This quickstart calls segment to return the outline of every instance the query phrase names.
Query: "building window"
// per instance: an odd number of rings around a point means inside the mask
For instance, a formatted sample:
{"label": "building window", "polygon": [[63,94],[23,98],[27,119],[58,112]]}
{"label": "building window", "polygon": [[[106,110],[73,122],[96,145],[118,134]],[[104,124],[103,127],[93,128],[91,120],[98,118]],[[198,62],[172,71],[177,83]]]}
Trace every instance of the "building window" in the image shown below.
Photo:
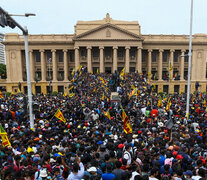
{"label": "building window", "polygon": [[47,50],[46,52],[46,56],[47,60],[52,59],[52,52]]}
{"label": "building window", "polygon": [[177,85],[174,85],[174,93],[180,94],[179,93],[179,87],[181,86]]}
{"label": "building window", "polygon": [[41,79],[41,71],[36,71],[36,80],[40,81]]}
{"label": "building window", "polygon": [[99,58],[99,49],[98,48],[94,48],[92,51],[92,54],[93,58]]}
{"label": "building window", "polygon": [[135,67],[130,67],[130,73],[131,73],[135,72]]}
{"label": "building window", "polygon": [[40,62],[41,60],[40,56],[40,52],[38,51],[34,51],[35,62]]}
{"label": "building window", "polygon": [[180,52],[179,54],[179,51],[175,51],[174,54],[174,62],[178,62],[179,56]]}
{"label": "building window", "polygon": [[131,50],[130,48],[130,58],[133,59],[136,57],[136,51],[133,47]]}
{"label": "building window", "polygon": [[49,94],[53,92],[53,88],[51,84],[50,86],[47,86],[47,94]]}
{"label": "building window", "polygon": [[157,60],[157,51],[153,51],[152,54],[152,62],[156,62]]}
{"label": "building window", "polygon": [[168,94],[168,92],[169,86],[167,85],[163,85],[163,92],[167,94]]}
{"label": "building window", "polygon": [[58,93],[64,93],[64,86],[58,86]]}
{"label": "building window", "polygon": [[168,54],[167,50],[166,52],[165,50],[163,53],[163,62],[167,62]]}
{"label": "building window", "polygon": [[184,62],[188,62],[189,56],[189,50],[186,50],[184,56]]}
{"label": "building window", "polygon": [[37,94],[41,94],[41,86],[35,86],[36,95]]}
{"label": "building window", "polygon": [[80,52],[81,57],[86,57],[87,55],[87,51],[84,47],[84,49],[82,48],[81,47]]}
{"label": "building window", "polygon": [[63,62],[63,51],[59,50],[57,51],[58,59],[59,62]]}
{"label": "building window", "polygon": [[105,57],[107,58],[111,58],[112,51],[110,50],[112,49],[106,48],[105,51]]}
{"label": "building window", "polygon": [[148,53],[147,50],[142,50],[142,62],[146,62],[147,57]]}
{"label": "building window", "polygon": [[122,48],[118,48],[117,53],[118,58],[123,58],[124,56],[124,49]]}
{"label": "building window", "polygon": [[64,79],[64,71],[60,70],[62,71],[58,71],[58,79],[59,81],[63,81]]}
{"label": "building window", "polygon": [[74,62],[74,58],[75,60],[74,55],[74,50],[70,50],[72,51],[68,51],[69,58],[70,62]]}

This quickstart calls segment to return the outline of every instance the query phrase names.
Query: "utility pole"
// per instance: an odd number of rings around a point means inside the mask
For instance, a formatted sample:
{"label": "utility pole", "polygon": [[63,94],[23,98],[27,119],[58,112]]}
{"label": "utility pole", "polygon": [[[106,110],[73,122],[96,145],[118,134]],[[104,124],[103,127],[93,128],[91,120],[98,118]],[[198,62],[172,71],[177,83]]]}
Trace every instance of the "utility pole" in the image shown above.
{"label": "utility pole", "polygon": [[[16,15],[8,14],[4,9],[0,7],[0,26],[4,27],[3,28],[7,26],[11,27],[12,29],[16,27],[18,27],[22,32],[24,36],[25,52],[26,66],[27,80],[28,94],[29,110],[30,124],[30,128],[34,130],[34,121],[32,107],[32,95],[31,86],[30,69],[29,51],[28,46],[28,32],[27,27],[24,27],[24,28],[14,20],[11,16],[15,16]],[[35,16],[35,14],[27,13],[24,15],[17,15],[20,16],[24,16],[26,17],[31,16]]]}

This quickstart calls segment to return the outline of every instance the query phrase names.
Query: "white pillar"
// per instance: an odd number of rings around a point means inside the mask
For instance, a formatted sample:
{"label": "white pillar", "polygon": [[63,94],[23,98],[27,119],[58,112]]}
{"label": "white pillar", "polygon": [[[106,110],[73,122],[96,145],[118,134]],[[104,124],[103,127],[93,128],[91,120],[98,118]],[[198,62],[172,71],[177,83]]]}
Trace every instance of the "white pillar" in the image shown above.
{"label": "white pillar", "polygon": [[118,47],[116,46],[114,46],[113,49],[113,72],[114,74],[116,70],[117,72],[117,51]]}
{"label": "white pillar", "polygon": [[158,70],[158,79],[161,80],[162,80],[162,63],[163,55],[163,51],[161,48],[159,51],[159,57]]}
{"label": "white pillar", "polygon": [[41,56],[41,81],[46,81],[46,65],[44,53],[44,50],[40,50]]}
{"label": "white pillar", "polygon": [[91,48],[89,45],[87,48],[87,67],[89,74],[92,70],[92,66],[91,55]]}
{"label": "white pillar", "polygon": [[79,47],[75,47],[75,68],[76,72],[77,70],[80,65],[79,52]]}
{"label": "white pillar", "polygon": [[184,60],[185,56],[184,58],[185,52],[185,50],[181,50],[182,55],[181,53],[180,64],[180,80],[184,80]]}
{"label": "white pillar", "polygon": [[129,55],[129,51],[130,47],[126,46],[125,49],[126,50],[125,57],[125,61],[126,73],[129,73],[130,69],[130,64]]}
{"label": "white pillar", "polygon": [[99,47],[100,51],[100,73],[104,73],[104,60],[103,53],[104,47]]}
{"label": "white pillar", "polygon": [[34,73],[35,71],[34,70],[35,68],[33,54],[33,50],[30,50],[29,53],[30,59],[29,57],[30,61],[30,70],[31,78],[31,82],[35,81],[34,80]]}
{"label": "white pillar", "polygon": [[67,55],[67,51],[65,48],[63,51],[64,55],[63,53],[64,63],[64,81],[68,81],[68,62]]}
{"label": "white pillar", "polygon": [[57,51],[53,49],[52,52],[52,60],[53,74],[53,81],[57,81],[57,67],[58,69],[57,65],[56,52]]}
{"label": "white pillar", "polygon": [[142,73],[142,47],[138,47],[137,54],[137,58],[136,67],[136,71],[138,71],[138,73]]}
{"label": "white pillar", "polygon": [[148,50],[148,75],[150,73],[151,75],[151,68],[152,54],[152,50],[150,50],[152,49]]}

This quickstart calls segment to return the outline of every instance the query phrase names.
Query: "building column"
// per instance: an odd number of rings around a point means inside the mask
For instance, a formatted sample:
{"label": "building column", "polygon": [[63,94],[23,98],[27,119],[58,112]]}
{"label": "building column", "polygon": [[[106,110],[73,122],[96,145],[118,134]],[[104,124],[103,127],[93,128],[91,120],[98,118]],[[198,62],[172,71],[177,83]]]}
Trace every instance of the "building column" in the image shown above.
{"label": "building column", "polygon": [[128,47],[125,47],[126,52],[125,55],[125,61],[126,73],[129,73],[130,69],[130,64],[129,55],[129,51],[130,47],[126,46]]}
{"label": "building column", "polygon": [[18,76],[17,75],[19,82],[23,82],[23,60],[21,54],[21,50],[17,50],[16,52],[17,60],[17,66],[19,67],[17,67],[19,71],[19,74],[17,74]]}
{"label": "building column", "polygon": [[31,82],[35,81],[34,80],[34,73],[35,71],[34,70],[35,68],[33,56],[33,50],[31,50],[29,51],[29,55],[30,59],[29,57],[30,61],[30,70]]}
{"label": "building column", "polygon": [[162,63],[163,55],[163,51],[161,48],[159,51],[159,56],[158,69],[158,80],[162,80]]}
{"label": "building column", "polygon": [[91,48],[89,45],[87,48],[87,69],[89,73],[92,71],[92,66],[91,53]]}
{"label": "building column", "polygon": [[103,53],[104,47],[99,47],[100,51],[100,73],[104,73],[104,58]]}
{"label": "building column", "polygon": [[136,67],[136,71],[138,71],[138,73],[142,73],[142,47],[138,47],[137,54],[137,58]]}
{"label": "building column", "polygon": [[114,74],[116,70],[117,72],[117,51],[118,47],[116,46],[114,46],[113,49],[113,72]]}
{"label": "building column", "polygon": [[77,70],[80,65],[79,52],[79,47],[75,47],[75,68],[76,72]]}
{"label": "building column", "polygon": [[[170,72],[170,80],[173,80],[173,69],[174,55],[174,50],[170,50],[170,60],[172,68],[172,70]],[[170,68],[170,67],[169,66],[169,68]]]}
{"label": "building column", "polygon": [[41,81],[46,81],[46,64],[45,59],[44,56],[45,58],[44,54],[44,50],[40,50],[41,56]]}
{"label": "building column", "polygon": [[148,51],[148,61],[147,68],[148,66],[147,72],[148,70],[148,76],[151,75],[151,69],[152,55],[152,51],[150,48]]}
{"label": "building column", "polygon": [[58,70],[57,63],[56,54],[56,50],[53,49],[52,52],[52,65],[53,69],[52,67],[53,71],[53,81],[57,81],[57,68]]}
{"label": "building column", "polygon": [[180,80],[184,80],[184,61],[185,55],[184,57],[185,53],[185,50],[181,50],[182,55],[181,53],[180,64]]}
{"label": "building column", "polygon": [[6,62],[7,70],[6,68],[7,76],[7,82],[10,82],[11,80],[11,75],[12,71],[11,73],[11,68],[10,61],[11,63],[10,51],[9,50],[5,50],[6,58],[7,58]]}
{"label": "building column", "polygon": [[67,54],[67,50],[64,49],[63,51],[64,55],[63,53],[64,63],[64,81],[68,81],[68,63]]}

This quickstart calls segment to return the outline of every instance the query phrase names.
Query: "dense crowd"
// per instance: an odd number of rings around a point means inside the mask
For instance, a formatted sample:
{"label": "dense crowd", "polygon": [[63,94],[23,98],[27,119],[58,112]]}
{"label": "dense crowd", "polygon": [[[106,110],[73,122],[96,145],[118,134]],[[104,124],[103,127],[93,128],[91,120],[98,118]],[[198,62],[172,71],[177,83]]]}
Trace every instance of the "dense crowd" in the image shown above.
{"label": "dense crowd", "polygon": [[[55,96],[49,95],[39,95],[33,96],[33,101],[39,104],[39,110],[35,112],[34,129],[30,129],[28,114],[24,112],[22,105],[22,98],[23,94],[19,93],[15,95],[5,96],[0,100],[0,122],[7,133],[11,146],[0,147],[0,157],[1,179],[8,180],[12,179],[25,180],[39,180],[48,179],[61,180],[65,179],[72,180],[80,179],[89,180],[97,180],[101,179],[106,180],[152,180],[161,179],[165,180],[172,179],[178,180],[191,179],[198,180],[206,179],[207,141],[207,116],[205,98],[206,100],[207,94],[198,92],[191,95],[190,108],[190,115],[187,120],[185,109],[186,109],[186,94],[166,95],[162,93],[158,94],[154,92],[154,88],[147,76],[136,73],[125,74],[117,83],[118,87],[116,89],[120,97],[120,104],[112,105],[111,98],[111,91],[114,87],[111,74],[97,74],[87,73],[85,68],[83,68],[73,74],[74,77],[69,86],[69,92],[67,94],[59,94]],[[122,113],[124,109],[129,119],[132,129],[132,133],[126,134],[124,131]],[[54,114],[59,108],[67,122],[65,123],[55,117]],[[166,110],[166,106],[169,105],[169,97],[171,104],[170,108]],[[104,115],[106,111],[110,114],[110,118]],[[171,121],[172,128],[166,124]],[[135,88],[137,93],[132,93]]]}

